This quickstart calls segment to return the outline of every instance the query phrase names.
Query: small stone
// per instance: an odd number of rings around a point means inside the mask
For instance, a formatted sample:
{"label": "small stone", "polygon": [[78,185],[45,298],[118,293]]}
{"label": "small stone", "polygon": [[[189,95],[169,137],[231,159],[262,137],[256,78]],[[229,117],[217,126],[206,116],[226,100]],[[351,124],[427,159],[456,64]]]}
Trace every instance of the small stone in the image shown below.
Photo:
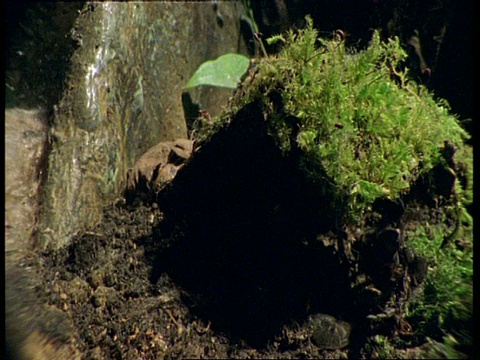
{"label": "small stone", "polygon": [[332,316],[325,314],[315,314],[309,318],[309,324],[313,331],[311,338],[314,344],[323,349],[332,350],[342,349],[348,345],[351,331],[351,325],[348,323],[337,319]]}

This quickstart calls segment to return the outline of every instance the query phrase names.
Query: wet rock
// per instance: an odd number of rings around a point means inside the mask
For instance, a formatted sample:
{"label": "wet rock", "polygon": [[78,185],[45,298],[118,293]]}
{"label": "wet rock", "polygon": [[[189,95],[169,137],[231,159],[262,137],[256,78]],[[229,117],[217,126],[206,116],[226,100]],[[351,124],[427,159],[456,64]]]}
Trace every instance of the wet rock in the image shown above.
{"label": "wet rock", "polygon": [[[74,234],[85,227],[94,227],[102,218],[102,207],[119,196],[125,187],[127,172],[144,152],[158,142],[187,137],[187,128],[181,96],[183,89],[189,78],[202,63],[227,53],[247,53],[247,48],[240,35],[239,17],[246,12],[242,3],[235,2],[216,4],[204,3],[139,2],[133,3],[103,2],[99,3],[86,3],[80,12],[75,12],[77,18],[67,40],[75,43],[74,51],[69,58],[64,89],[52,111],[52,142],[40,221],[38,245],[42,248],[66,246],[72,239]],[[212,114],[221,111],[232,91],[209,89],[194,89],[190,95],[194,102]],[[170,165],[164,167],[162,177],[173,177],[177,169]],[[51,82],[47,77],[42,83]],[[220,15],[222,22],[216,21]]]}
{"label": "wet rock", "polygon": [[5,248],[7,256],[23,254],[32,246],[31,240],[35,230],[39,209],[40,190],[45,173],[45,164],[47,153],[48,127],[46,121],[46,115],[43,111],[35,110],[10,109],[5,111],[5,237]]}

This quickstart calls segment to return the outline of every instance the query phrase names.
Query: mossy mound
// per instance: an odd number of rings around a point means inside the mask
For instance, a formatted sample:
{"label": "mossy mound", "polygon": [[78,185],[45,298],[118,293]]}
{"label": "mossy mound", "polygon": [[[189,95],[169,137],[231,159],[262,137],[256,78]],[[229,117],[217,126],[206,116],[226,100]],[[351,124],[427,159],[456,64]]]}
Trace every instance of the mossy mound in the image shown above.
{"label": "mossy mound", "polygon": [[[410,79],[403,63],[407,56],[397,38],[382,43],[379,32],[375,32],[368,48],[362,52],[346,49],[342,31],[335,32],[330,40],[321,39],[307,17],[307,28],[296,33],[292,31],[286,36],[274,36],[268,42],[283,42],[284,46],[280,53],[254,62],[249,75],[230,104],[230,110],[217,120],[216,125],[204,127],[198,137],[201,141],[220,126],[229,123],[238,109],[255,100],[262,103],[270,134],[284,153],[299,147],[302,152],[301,166],[314,181],[332,181],[334,196],[350,219],[358,219],[379,198],[395,201],[407,193],[417,180],[437,166],[449,167],[454,154],[445,156],[445,148],[458,149],[455,161],[464,170],[463,174],[472,173],[471,149],[463,145],[469,136],[449,110],[448,102],[436,98],[423,86]],[[470,195],[465,194],[466,203],[471,202]],[[471,195],[471,181],[467,190]]]}
{"label": "mossy mound", "polygon": [[[157,201],[165,216],[160,232],[172,238],[171,247],[160,252],[156,272],[167,274],[187,292],[185,300],[193,314],[212,324],[214,329],[256,347],[266,346],[286,325],[303,324],[310,315],[325,313],[353,325],[349,341],[351,352],[357,356],[367,337],[378,334],[410,336],[405,310],[413,295],[420,293],[431,261],[409,244],[416,235],[411,231],[425,223],[449,231],[444,243],[462,232],[469,237],[471,221],[465,207],[471,201],[472,173],[471,149],[464,145],[468,135],[449,112],[446,101],[437,100],[422,86],[408,79],[408,70],[401,67],[405,54],[396,39],[383,44],[376,32],[369,47],[363,52],[346,51],[341,32],[334,33],[331,40],[319,39],[309,20],[306,30],[273,39],[286,42],[278,55],[253,62],[248,75],[232,98],[227,111],[220,118],[199,120],[194,132],[196,140],[193,154],[171,183],[160,192]],[[446,216],[436,222],[420,214],[432,210]],[[441,227],[447,219],[456,226]]]}

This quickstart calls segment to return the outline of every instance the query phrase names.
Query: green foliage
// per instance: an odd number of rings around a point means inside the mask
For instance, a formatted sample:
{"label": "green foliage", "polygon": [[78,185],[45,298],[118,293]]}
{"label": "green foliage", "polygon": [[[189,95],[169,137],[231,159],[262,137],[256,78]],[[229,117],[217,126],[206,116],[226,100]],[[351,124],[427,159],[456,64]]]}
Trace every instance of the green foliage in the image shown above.
{"label": "green foliage", "polygon": [[396,358],[395,353],[395,349],[388,338],[380,335],[377,335],[368,340],[365,349],[371,358],[380,359],[391,359]]}
{"label": "green foliage", "polygon": [[448,336],[443,337],[442,342],[438,342],[431,339],[427,337],[428,344],[424,358],[429,359],[468,359],[469,357],[465,354],[457,350],[456,348],[459,344],[457,340],[451,335],[446,335]]}
{"label": "green foliage", "polygon": [[425,281],[423,294],[409,304],[407,314],[408,318],[415,319],[423,319],[416,324],[419,332],[433,337],[435,332],[440,330],[438,337],[453,339],[466,348],[472,348],[473,308],[473,232],[469,223],[464,226],[463,239],[465,249],[459,250],[452,246],[445,249],[439,248],[446,232],[445,226],[439,225],[427,225],[417,228],[414,233],[406,234],[409,238],[409,245],[426,256],[429,266],[429,270]]}
{"label": "green foliage", "polygon": [[[426,173],[441,161],[440,149],[446,140],[458,148],[462,148],[467,135],[453,115],[449,114],[449,106],[445,100],[435,100],[425,87],[416,83],[408,78],[408,70],[402,65],[407,55],[396,38],[382,43],[379,33],[375,32],[368,48],[360,52],[346,49],[341,34],[333,34],[333,39],[327,40],[318,38],[317,31],[313,28],[311,19],[307,17],[307,28],[297,32],[290,31],[286,36],[273,36],[268,42],[284,42],[284,47],[278,56],[261,59],[258,64],[258,72],[245,97],[239,101],[239,107],[248,102],[260,98],[266,105],[266,111],[273,113],[274,106],[268,96],[270,90],[281,93],[285,111],[283,116],[274,116],[270,119],[273,135],[281,149],[288,151],[295,140],[304,153],[304,167],[312,178],[325,177],[332,181],[338,199],[348,199],[349,213],[355,218],[370,206],[375,199],[382,197],[394,199],[407,192],[414,181],[421,175]],[[283,120],[292,115],[299,119],[299,130],[289,125]]]}
{"label": "green foliage", "polygon": [[235,89],[248,68],[250,60],[245,56],[238,54],[226,54],[219,57],[215,60],[206,61],[201,65],[190,79],[185,87],[187,89],[199,86],[209,86],[222,87],[231,89]]}
{"label": "green foliage", "polygon": [[469,358],[468,356],[457,349],[458,343],[456,339],[450,335],[443,337],[441,342],[427,337],[426,342],[420,346],[411,348],[401,349],[396,348],[396,341],[384,336],[376,335],[376,336],[369,338],[364,348],[365,354],[367,358],[376,359],[465,359]]}

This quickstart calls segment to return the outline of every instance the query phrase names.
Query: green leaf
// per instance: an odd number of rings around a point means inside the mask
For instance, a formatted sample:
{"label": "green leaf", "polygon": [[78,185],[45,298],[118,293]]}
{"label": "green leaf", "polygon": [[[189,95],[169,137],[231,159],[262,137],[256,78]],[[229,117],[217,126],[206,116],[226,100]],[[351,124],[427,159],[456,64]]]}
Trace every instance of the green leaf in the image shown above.
{"label": "green leaf", "polygon": [[207,61],[202,64],[190,79],[185,87],[187,89],[203,85],[205,85],[235,89],[243,76],[246,72],[249,66],[250,59],[244,55],[230,53],[221,56],[214,60]]}

